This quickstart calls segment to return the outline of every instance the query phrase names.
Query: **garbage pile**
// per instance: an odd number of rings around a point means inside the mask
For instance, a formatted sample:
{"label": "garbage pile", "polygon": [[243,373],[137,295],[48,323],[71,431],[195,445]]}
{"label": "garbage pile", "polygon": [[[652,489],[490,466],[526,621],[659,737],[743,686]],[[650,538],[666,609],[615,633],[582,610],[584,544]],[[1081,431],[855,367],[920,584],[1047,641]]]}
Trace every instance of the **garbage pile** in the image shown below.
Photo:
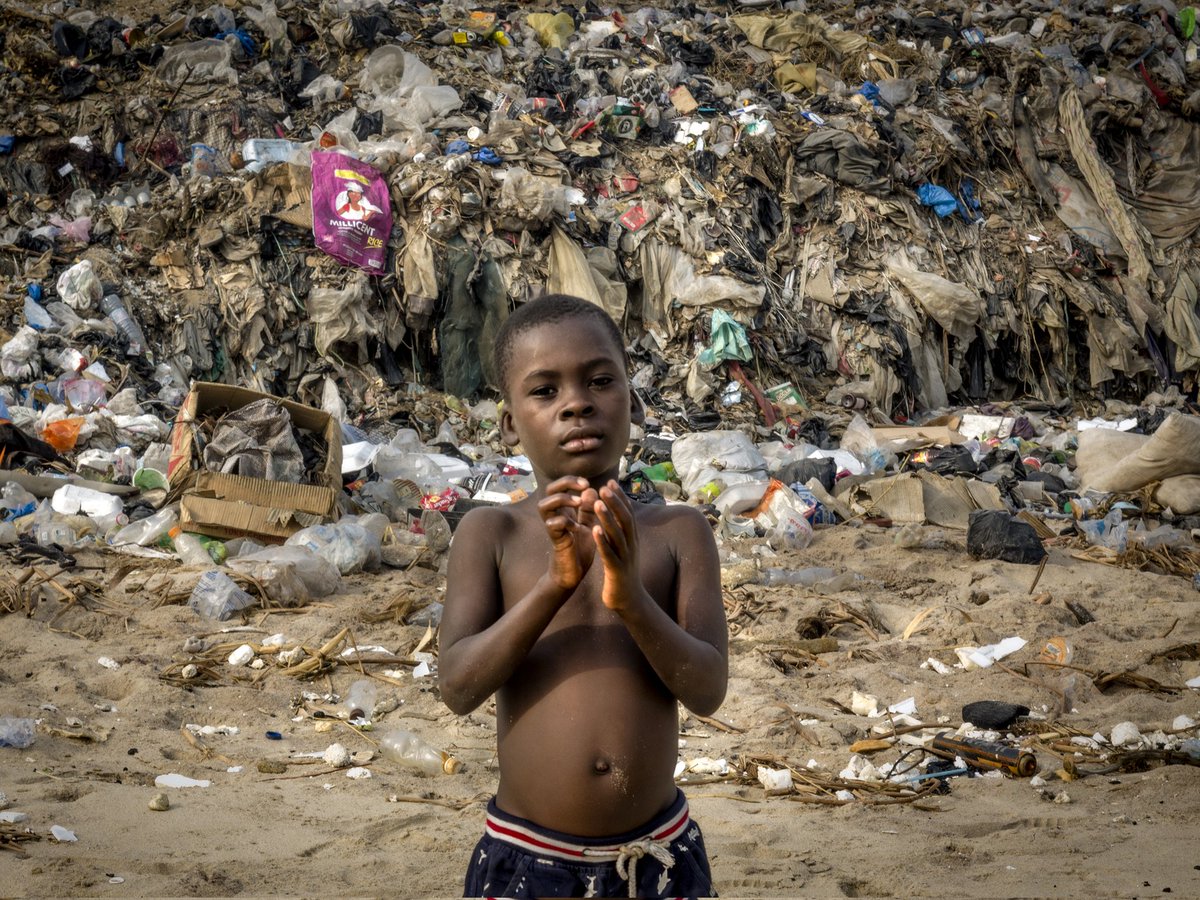
{"label": "garbage pile", "polygon": [[392,414],[397,386],[422,383],[465,398],[486,392],[489,342],[510,306],[548,289],[592,298],[624,324],[647,392],[697,416],[753,393],[770,427],[782,397],[870,403],[892,416],[985,399],[1140,396],[1171,383],[1193,391],[1200,354],[1195,233],[1199,220],[1197,34],[1192,6],[958,3],[874,11],[843,4],[703,4],[668,10],[619,4],[491,11],[460,3],[385,6],[354,0],[307,5],[267,1],[168,15],[8,5],[0,189],[8,203],[0,237],[4,284],[4,379],[23,393],[70,348],[88,360],[126,350],[139,400],[176,398],[193,379],[236,384],[322,408],[345,421]]}
{"label": "garbage pile", "polygon": [[[385,7],[347,0],[311,6],[265,2],[168,15],[9,6],[1,141],[0,449],[6,519],[0,534],[22,561],[86,544],[230,567],[267,602],[294,604],[336,589],[338,577],[380,564],[438,563],[457,521],[473,504],[510,502],[534,487],[527,462],[499,444],[490,372],[491,341],[512,306],[547,290],[589,297],[625,327],[636,387],[650,412],[624,474],[628,491],[649,502],[685,501],[706,507],[736,563],[736,538],[765,538],[768,553],[806,547],[815,529],[844,521],[894,525],[902,547],[940,546],[946,529],[965,532],[972,555],[1038,563],[1048,542],[1070,541],[1179,574],[1195,552],[1188,517],[1199,514],[1193,404],[1200,353],[1196,252],[1197,40],[1192,9],[1038,4],[876,12],[828,3],[778,10],[743,4],[668,10],[614,6],[492,12],[461,3]],[[1158,387],[1138,409],[1109,399],[1094,430],[1072,418],[1079,401],[1123,395],[1139,400]],[[1137,438],[1106,427],[1125,410]]]}

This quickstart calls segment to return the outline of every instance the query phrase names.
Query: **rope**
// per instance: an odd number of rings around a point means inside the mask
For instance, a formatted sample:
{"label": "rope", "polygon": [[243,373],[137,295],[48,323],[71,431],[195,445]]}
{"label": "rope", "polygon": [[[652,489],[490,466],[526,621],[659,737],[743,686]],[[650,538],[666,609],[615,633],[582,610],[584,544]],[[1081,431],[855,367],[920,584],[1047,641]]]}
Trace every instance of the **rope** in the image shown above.
{"label": "rope", "polygon": [[637,897],[637,882],[636,871],[638,861],[648,854],[661,863],[666,870],[674,866],[675,859],[665,845],[649,840],[639,840],[619,847],[616,868],[618,876],[627,881],[629,890],[628,897],[633,898]]}

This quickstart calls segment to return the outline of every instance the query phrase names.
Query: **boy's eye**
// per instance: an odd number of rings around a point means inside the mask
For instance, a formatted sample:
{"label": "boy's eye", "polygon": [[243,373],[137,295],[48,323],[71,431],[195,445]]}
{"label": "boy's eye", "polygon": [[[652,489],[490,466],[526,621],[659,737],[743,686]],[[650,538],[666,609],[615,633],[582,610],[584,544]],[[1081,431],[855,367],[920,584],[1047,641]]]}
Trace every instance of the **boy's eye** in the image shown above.
{"label": "boy's eye", "polygon": [[546,385],[540,386],[530,391],[530,396],[542,397],[553,396],[554,391],[553,387]]}
{"label": "boy's eye", "polygon": [[601,376],[598,376],[592,379],[592,384],[595,386],[602,387],[607,386],[613,383],[614,379],[612,376],[605,375]]}

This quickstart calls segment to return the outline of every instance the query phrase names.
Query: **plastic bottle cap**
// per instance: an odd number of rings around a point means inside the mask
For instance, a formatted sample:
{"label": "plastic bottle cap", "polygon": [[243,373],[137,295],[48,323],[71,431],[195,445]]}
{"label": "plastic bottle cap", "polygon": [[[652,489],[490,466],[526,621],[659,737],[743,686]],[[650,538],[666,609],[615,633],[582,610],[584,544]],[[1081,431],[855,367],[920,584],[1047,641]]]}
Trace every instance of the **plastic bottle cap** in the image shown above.
{"label": "plastic bottle cap", "polygon": [[443,762],[443,770],[445,774],[455,775],[461,770],[462,766],[461,761],[448,755]]}

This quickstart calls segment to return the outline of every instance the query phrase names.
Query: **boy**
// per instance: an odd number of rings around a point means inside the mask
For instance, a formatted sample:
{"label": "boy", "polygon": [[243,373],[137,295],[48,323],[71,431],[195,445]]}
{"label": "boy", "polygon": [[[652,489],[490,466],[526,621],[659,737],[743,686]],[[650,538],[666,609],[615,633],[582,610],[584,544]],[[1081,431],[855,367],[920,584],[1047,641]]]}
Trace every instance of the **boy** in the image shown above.
{"label": "boy", "polygon": [[678,750],[678,701],[699,715],[713,714],[724,698],[727,680],[727,636],[715,543],[705,518],[693,508],[632,503],[615,481],[633,422],[642,422],[643,411],[627,380],[624,343],[614,323],[600,308],[574,296],[549,295],[519,307],[496,337],[495,367],[504,402],[499,428],[507,445],[522,444],[539,484],[534,495],[512,506],[475,509],[460,523],[452,548],[440,639],[439,682],[445,703],[462,715],[496,694],[500,783],[489,806],[486,831],[470,860],[465,896],[714,896],[702,835],[672,777]]}

